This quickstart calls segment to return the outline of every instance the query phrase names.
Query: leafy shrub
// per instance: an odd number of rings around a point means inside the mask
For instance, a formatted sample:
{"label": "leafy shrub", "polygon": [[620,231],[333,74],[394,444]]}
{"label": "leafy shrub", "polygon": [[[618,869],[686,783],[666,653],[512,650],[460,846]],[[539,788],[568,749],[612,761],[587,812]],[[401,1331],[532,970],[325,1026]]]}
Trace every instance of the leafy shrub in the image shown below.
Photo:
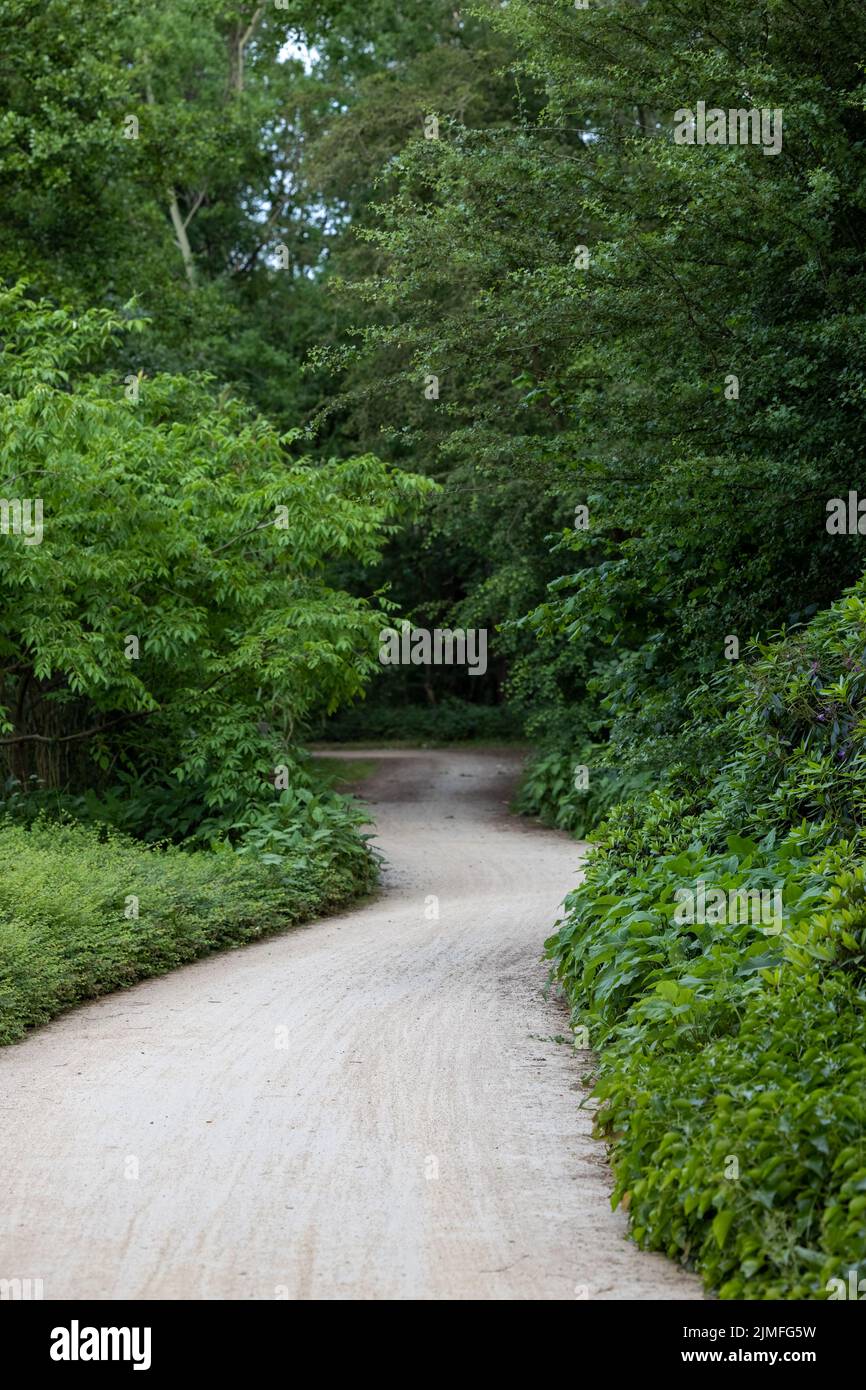
{"label": "leafy shrub", "polygon": [[[804,629],[757,648],[752,659],[727,686],[723,736],[728,760],[706,785],[662,788],[613,808],[588,861],[585,882],[566,899],[565,916],[547,946],[556,973],[599,1058],[597,1131],[611,1142],[616,1181],[613,1201],[625,1204],[638,1243],[692,1263],[722,1298],[828,1298],[830,1280],[866,1274],[866,837],[863,832],[865,580]],[[677,894],[701,881],[730,893],[780,887],[782,911],[778,931],[739,921],[688,922],[676,914]],[[705,687],[693,700],[698,711],[719,695]]]}
{"label": "leafy shrub", "polygon": [[117,785],[100,793],[64,794],[44,787],[33,777],[26,789],[13,778],[7,779],[0,801],[0,816],[21,825],[55,821],[107,826],[154,845],[171,841],[189,848],[229,845],[244,854],[258,853],[265,864],[292,863],[302,866],[310,858],[349,868],[359,884],[372,872],[373,858],[367,844],[371,837],[360,831],[369,818],[357,801],[332,790],[321,767],[298,752],[285,767],[290,786],[275,796],[271,789],[257,801],[238,801],[216,811],[208,811],[200,783],[179,783],[168,780],[139,786],[134,778],[121,775]]}
{"label": "leafy shrub", "polygon": [[64,792],[46,787],[35,774],[23,782],[14,777],[7,778],[0,795],[0,814],[19,824],[31,825],[38,820],[74,820],[83,824],[107,825],[151,844],[169,841],[179,843],[196,838],[199,828],[207,823],[205,842],[215,837],[217,824],[222,832],[232,824],[231,808],[225,808],[215,815],[205,804],[206,790],[199,781],[178,782],[162,778],[145,782],[122,770],[115,773],[116,782],[98,791],[92,788],[80,793]]}
{"label": "leafy shrub", "polygon": [[277,866],[282,872],[302,874],[310,864],[318,865],[347,895],[372,888],[376,879],[376,865],[380,856],[368,846],[371,836],[360,831],[369,818],[361,806],[348,798],[329,790],[315,790],[308,785],[283,790],[276,802],[250,810],[230,828],[230,834],[236,838],[235,849],[240,856],[258,858],[262,863]]}
{"label": "leafy shrub", "polygon": [[[856,1200],[866,1189],[866,1009],[866,886],[862,867],[853,867],[860,849],[848,843],[812,852],[824,828],[804,825],[776,846],[772,832],[762,844],[731,835],[727,854],[711,854],[698,841],[680,852],[648,856],[642,867],[624,862],[604,843],[591,858],[585,884],[566,900],[566,917],[547,945],[580,1024],[601,1053],[597,1131],[612,1140],[616,1183],[613,1201],[625,1203],[637,1242],[693,1263],[723,1298],[797,1298],[826,1296],[827,1281],[866,1264],[866,1204]],[[782,886],[782,929],[777,935],[751,923],[676,924],[674,893],[701,879],[728,892]]]}
{"label": "leafy shrub", "polygon": [[[545,824],[568,831],[583,839],[601,822],[618,803],[636,794],[649,784],[650,774],[630,771],[625,773],[597,763],[604,750],[592,748],[582,751],[579,757],[559,747],[542,749],[532,758],[523,778],[515,800],[515,810],[521,814],[537,817]],[[589,769],[588,785],[583,790],[576,785],[575,769],[581,763]]]}

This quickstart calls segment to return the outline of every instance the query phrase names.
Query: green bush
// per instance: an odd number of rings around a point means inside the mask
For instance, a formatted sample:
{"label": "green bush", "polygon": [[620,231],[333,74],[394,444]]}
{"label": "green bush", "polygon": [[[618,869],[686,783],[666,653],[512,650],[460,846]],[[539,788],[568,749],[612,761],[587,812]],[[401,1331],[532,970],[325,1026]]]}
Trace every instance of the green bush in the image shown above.
{"label": "green bush", "polygon": [[0,885],[0,1043],[7,1043],[74,1004],[162,972],[214,950],[247,942],[336,908],[374,884],[377,866],[348,819],[335,835],[336,806],[325,807],[312,793],[298,799],[287,792],[269,814],[270,836],[263,838],[264,813],[245,827],[236,852],[225,842],[210,851],[145,847],[109,828],[37,821],[31,828],[5,821],[0,824],[0,855],[5,866]]}
{"label": "green bush", "polygon": [[[616,805],[648,787],[651,774],[631,771],[625,772],[598,764],[604,749],[592,748],[583,750],[578,757],[559,746],[540,750],[531,760],[522,781],[515,800],[515,810],[520,814],[536,817],[545,824],[569,831],[582,839],[603,821]],[[580,764],[588,769],[587,785],[583,789],[577,784],[576,769]]]}
{"label": "green bush", "polygon": [[283,774],[290,785],[275,798],[272,785],[255,800],[237,800],[215,811],[205,805],[205,790],[200,780],[181,783],[166,778],[140,786],[133,777],[121,773],[116,784],[101,792],[63,793],[47,789],[32,777],[26,787],[9,777],[0,795],[0,816],[26,826],[38,821],[68,821],[107,826],[150,844],[172,842],[190,848],[209,847],[224,840],[246,853],[256,844],[272,863],[287,852],[301,857],[310,852],[348,863],[358,856],[363,863],[369,857],[360,828],[367,820],[357,802],[331,789],[323,769],[299,750],[283,766]]}
{"label": "green bush", "polygon": [[[583,884],[570,895],[548,951],[586,1040],[599,1054],[597,1130],[611,1142],[616,1181],[613,1202],[625,1205],[637,1242],[692,1264],[724,1299],[827,1298],[835,1280],[866,1274],[866,841],[862,826],[864,755],[863,730],[864,581],[805,629],[760,647],[728,690],[724,735],[729,761],[706,787],[663,787],[615,807],[598,835]],[[778,921],[743,921],[730,907],[736,894],[761,891],[781,893]],[[682,905],[701,882],[724,893],[728,911],[717,920],[690,920]]]}
{"label": "green bush", "polygon": [[360,830],[367,821],[367,813],[354,801],[331,790],[302,785],[282,791],[275,803],[252,808],[230,828],[237,854],[277,867],[283,872],[303,874],[310,864],[324,871],[341,896],[372,888],[380,855],[369,847],[370,836]]}
{"label": "green bush", "polygon": [[[613,1201],[625,1203],[637,1242],[692,1263],[724,1298],[797,1298],[826,1296],[827,1280],[866,1268],[866,1172],[866,891],[863,868],[855,865],[862,848],[846,842],[814,852],[827,827],[804,824],[777,845],[772,831],[761,844],[731,835],[726,853],[711,853],[698,841],[666,853],[629,854],[613,829],[591,858],[585,883],[566,900],[566,917],[547,945],[574,1010],[574,1025],[585,1027],[592,1047],[600,1049],[598,1132],[612,1141],[616,1183]],[[701,880],[728,893],[781,887],[783,909],[779,926],[743,922],[677,924],[675,893]]]}

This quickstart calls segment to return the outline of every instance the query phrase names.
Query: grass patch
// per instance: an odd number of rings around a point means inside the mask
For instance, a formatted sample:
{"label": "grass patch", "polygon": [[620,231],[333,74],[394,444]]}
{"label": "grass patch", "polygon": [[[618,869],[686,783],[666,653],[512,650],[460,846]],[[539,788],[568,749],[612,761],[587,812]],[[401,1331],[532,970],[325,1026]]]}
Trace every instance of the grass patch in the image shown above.
{"label": "grass patch", "polygon": [[317,780],[322,785],[333,790],[345,792],[349,788],[361,784],[371,776],[377,767],[376,760],[332,758],[325,755],[313,753],[313,759]]}

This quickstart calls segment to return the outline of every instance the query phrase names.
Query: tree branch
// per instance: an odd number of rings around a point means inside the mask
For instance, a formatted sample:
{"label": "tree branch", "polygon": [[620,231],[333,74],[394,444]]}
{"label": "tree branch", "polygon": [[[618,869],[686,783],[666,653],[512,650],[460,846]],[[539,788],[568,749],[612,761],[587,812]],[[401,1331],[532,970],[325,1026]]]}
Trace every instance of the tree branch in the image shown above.
{"label": "tree branch", "polygon": [[[176,192],[172,185],[168,189],[169,201],[169,210],[178,248],[181,254],[186,275],[191,287],[196,287],[196,267],[186,229],[189,219],[185,223],[181,215]],[[150,106],[156,105],[148,70],[145,75],[146,102]],[[145,62],[149,61],[145,54]],[[196,205],[192,211],[198,210]]]}
{"label": "tree branch", "polygon": [[189,212],[183,222],[184,230],[188,225],[200,207],[206,195],[206,190],[202,189],[196,196]]}
{"label": "tree branch", "polygon": [[101,725],[69,735],[60,736],[31,733],[0,738],[0,746],[12,745],[30,741],[34,741],[46,743],[65,743],[95,736],[119,724],[133,720],[146,717],[157,711],[151,710],[126,713]]}
{"label": "tree branch", "polygon": [[257,5],[246,30],[238,33],[235,51],[232,57],[230,79],[230,87],[238,94],[243,93],[244,83],[244,57],[245,49],[253,34],[260,20],[264,6]]}

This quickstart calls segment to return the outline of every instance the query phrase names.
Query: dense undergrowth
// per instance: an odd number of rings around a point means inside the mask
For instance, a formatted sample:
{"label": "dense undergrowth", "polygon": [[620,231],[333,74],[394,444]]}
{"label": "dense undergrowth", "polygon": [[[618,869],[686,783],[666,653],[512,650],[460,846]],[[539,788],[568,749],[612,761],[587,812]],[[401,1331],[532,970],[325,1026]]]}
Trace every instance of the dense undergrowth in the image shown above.
{"label": "dense undergrowth", "polygon": [[[584,883],[572,893],[548,950],[584,1039],[599,1055],[597,1127],[611,1143],[616,1176],[615,1202],[625,1205],[638,1243],[694,1265],[723,1298],[828,1298],[850,1277],[866,1275],[866,867],[864,863],[864,656],[866,652],[866,584],[862,583],[807,627],[761,647],[728,690],[722,723],[729,755],[704,786],[681,779],[615,807],[598,833]],[[754,909],[762,889],[780,910],[763,916]],[[705,689],[694,702],[697,710],[721,696]]]}
{"label": "dense undergrowth", "polygon": [[368,703],[357,705],[342,711],[316,731],[322,736],[335,742],[368,741],[379,739],[390,741],[398,740],[412,743],[465,741],[481,739],[508,740],[520,737],[522,730],[520,718],[505,704],[494,705],[478,704],[452,696],[447,696],[435,705]]}
{"label": "dense undergrowth", "polygon": [[95,817],[89,824],[40,815],[30,824],[6,816],[0,824],[0,854],[4,867],[0,883],[0,1043],[7,1043],[74,1004],[165,971],[214,950],[238,945],[333,910],[373,887],[378,866],[359,827],[364,812],[336,794],[303,788],[284,792],[272,805],[249,812],[241,825],[206,848],[143,844]]}
{"label": "dense undergrowth", "polygon": [[594,827],[600,824],[608,812],[627,797],[649,787],[651,777],[647,772],[623,771],[597,763],[604,750],[592,748],[584,750],[579,760],[559,744],[539,749],[530,760],[516,796],[514,808],[520,814],[537,818],[544,824],[569,831],[579,838],[587,837]]}

